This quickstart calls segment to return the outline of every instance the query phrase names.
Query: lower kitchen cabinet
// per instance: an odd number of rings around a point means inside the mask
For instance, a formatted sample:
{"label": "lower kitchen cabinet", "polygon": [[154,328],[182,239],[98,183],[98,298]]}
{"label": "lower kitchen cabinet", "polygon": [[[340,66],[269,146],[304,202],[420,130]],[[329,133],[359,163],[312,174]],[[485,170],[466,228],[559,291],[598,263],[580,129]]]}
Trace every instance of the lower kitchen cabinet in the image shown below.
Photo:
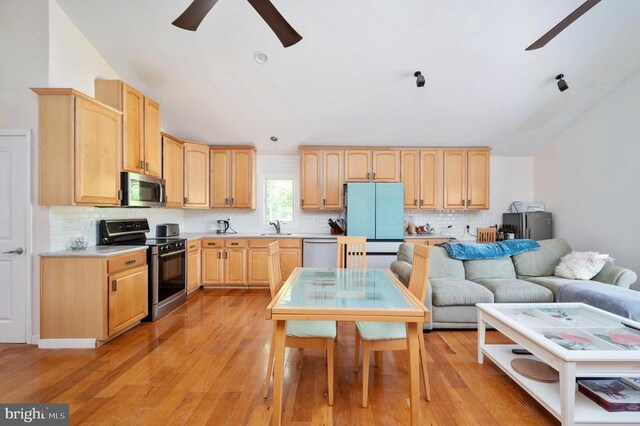
{"label": "lower kitchen cabinet", "polygon": [[134,326],[148,315],[148,268],[146,262],[146,249],[111,257],[70,256],[66,257],[41,257],[41,277],[40,290],[41,294],[40,327],[40,339],[94,339],[98,342],[107,340]]}
{"label": "lower kitchen cabinet", "polygon": [[246,256],[246,248],[229,248],[225,250],[225,265],[224,270],[225,284],[236,285],[244,285],[247,283]]}
{"label": "lower kitchen cabinet", "polygon": [[280,249],[280,266],[283,280],[286,280],[295,268],[302,265],[301,244],[301,240],[296,238],[278,239],[264,239],[249,239],[248,270],[248,284],[251,286],[269,286],[268,273],[268,260],[267,245],[275,241],[279,241]]}
{"label": "lower kitchen cabinet", "polygon": [[449,238],[409,238],[404,240],[406,243],[410,243],[431,246],[436,246],[440,244],[445,242],[449,242]]}
{"label": "lower kitchen cabinet", "polygon": [[201,284],[201,239],[196,239],[194,240],[188,240],[187,247],[187,293],[189,294],[198,289]]}
{"label": "lower kitchen cabinet", "polygon": [[224,250],[220,248],[212,248],[206,247],[208,240],[203,240],[203,245],[201,253],[202,283],[206,285],[211,284],[215,285],[224,284],[224,258],[223,260]]}

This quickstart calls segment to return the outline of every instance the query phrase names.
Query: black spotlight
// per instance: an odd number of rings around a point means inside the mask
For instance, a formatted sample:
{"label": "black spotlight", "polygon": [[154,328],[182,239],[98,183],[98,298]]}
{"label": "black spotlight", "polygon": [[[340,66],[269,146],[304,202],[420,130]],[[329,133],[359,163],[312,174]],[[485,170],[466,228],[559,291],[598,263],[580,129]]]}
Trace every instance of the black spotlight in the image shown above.
{"label": "black spotlight", "polygon": [[556,76],[556,80],[558,80],[557,84],[558,88],[561,92],[563,92],[569,88],[569,87],[565,80],[564,79],[564,74],[560,74]]}
{"label": "black spotlight", "polygon": [[417,78],[416,83],[417,87],[424,87],[425,85],[425,78],[420,71],[416,71],[413,75]]}

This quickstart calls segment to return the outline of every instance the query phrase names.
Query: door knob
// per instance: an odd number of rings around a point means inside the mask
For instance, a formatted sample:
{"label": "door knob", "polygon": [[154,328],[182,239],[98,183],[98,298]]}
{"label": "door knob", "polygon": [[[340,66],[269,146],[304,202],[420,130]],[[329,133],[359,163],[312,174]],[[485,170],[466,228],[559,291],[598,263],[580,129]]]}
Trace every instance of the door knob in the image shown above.
{"label": "door knob", "polygon": [[19,247],[19,248],[9,251],[1,253],[4,254],[15,254],[20,255],[24,253],[24,252],[23,248]]}

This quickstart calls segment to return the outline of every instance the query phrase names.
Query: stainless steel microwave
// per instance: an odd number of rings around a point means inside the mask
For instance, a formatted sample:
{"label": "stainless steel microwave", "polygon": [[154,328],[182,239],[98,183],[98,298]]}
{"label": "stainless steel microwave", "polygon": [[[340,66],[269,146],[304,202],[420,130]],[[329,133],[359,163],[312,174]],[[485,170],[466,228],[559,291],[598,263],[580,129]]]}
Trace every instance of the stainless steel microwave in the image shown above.
{"label": "stainless steel microwave", "polygon": [[165,180],[156,177],[139,174],[131,172],[121,172],[121,186],[123,193],[122,202],[122,206],[129,207],[165,207],[166,203],[166,199]]}

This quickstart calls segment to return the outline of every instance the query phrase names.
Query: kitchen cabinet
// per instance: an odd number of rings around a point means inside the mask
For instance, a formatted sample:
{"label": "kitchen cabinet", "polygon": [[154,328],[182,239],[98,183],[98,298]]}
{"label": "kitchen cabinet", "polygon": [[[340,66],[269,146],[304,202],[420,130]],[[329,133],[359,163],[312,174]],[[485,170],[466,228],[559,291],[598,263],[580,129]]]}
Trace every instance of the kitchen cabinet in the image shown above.
{"label": "kitchen cabinet", "polygon": [[322,207],[321,198],[321,167],[322,151],[318,149],[309,150],[305,149],[300,151],[301,167],[301,209],[319,209]]}
{"label": "kitchen cabinet", "polygon": [[404,209],[419,209],[420,189],[420,152],[417,150],[403,150],[401,153],[401,181],[404,185]]}
{"label": "kitchen cabinet", "polygon": [[225,284],[240,285],[245,285],[247,282],[247,273],[246,256],[248,241],[243,239],[233,239],[229,240],[225,240],[224,267],[224,274]]}
{"label": "kitchen cabinet", "polygon": [[372,182],[400,182],[400,152],[396,150],[390,150],[372,150]]}
{"label": "kitchen cabinet", "polygon": [[209,208],[209,146],[190,142],[184,142],[184,208]]}
{"label": "kitchen cabinet", "polygon": [[322,210],[341,210],[343,206],[344,165],[344,150],[324,150],[322,153]]}
{"label": "kitchen cabinet", "polygon": [[224,240],[214,239],[202,239],[201,262],[201,275],[203,284],[213,284],[215,285],[224,283]]}
{"label": "kitchen cabinet", "polygon": [[467,209],[489,209],[490,179],[489,173],[490,163],[489,150],[478,150],[470,149],[467,154],[467,172],[468,176],[467,189]]}
{"label": "kitchen cabinet", "polygon": [[210,153],[210,207],[214,208],[223,207],[255,209],[256,180],[255,159],[255,147],[249,147],[232,148],[226,147],[212,147]]}
{"label": "kitchen cabinet", "polygon": [[248,259],[248,285],[269,287],[268,270],[268,256],[267,245],[278,240],[280,248],[280,264],[283,281],[287,279],[295,267],[302,266],[301,240],[296,238],[278,239],[268,239],[263,238],[249,240]]}
{"label": "kitchen cabinet", "polygon": [[345,181],[350,182],[400,182],[400,151],[392,149],[378,149],[370,150],[359,149],[355,150],[345,150]]}
{"label": "kitchen cabinet", "polygon": [[95,84],[95,98],[123,112],[123,116],[121,160],[122,170],[159,177],[161,176],[162,156],[160,105],[156,102],[121,80],[106,80],[96,79]]}
{"label": "kitchen cabinet", "polygon": [[77,205],[100,206],[119,206],[121,202],[120,181],[122,122],[122,113],[73,89],[33,89],[39,96],[39,204],[68,206]]}
{"label": "kitchen cabinet", "polygon": [[449,242],[449,238],[408,238],[404,240],[407,243],[419,244],[423,245],[432,246],[436,246],[440,244],[445,242]]}
{"label": "kitchen cabinet", "polygon": [[301,168],[301,208],[307,210],[342,210],[342,195],[344,180],[344,150],[340,149],[309,149],[303,148],[300,150]]}
{"label": "kitchen cabinet", "polygon": [[163,133],[163,171],[162,176],[165,181],[166,199],[166,207],[171,208],[182,208],[184,200],[184,145],[182,141],[172,136]]}
{"label": "kitchen cabinet", "polygon": [[444,209],[488,209],[490,192],[489,185],[490,180],[489,171],[489,159],[490,151],[486,149],[445,149],[444,154]]}
{"label": "kitchen cabinet", "polygon": [[137,324],[148,315],[148,268],[146,262],[146,246],[140,250],[130,253],[108,257],[75,256],[57,257],[42,256],[40,260],[41,275],[40,280],[41,303],[40,318],[40,339],[94,339],[99,342],[108,340]]}
{"label": "kitchen cabinet", "polygon": [[192,240],[188,240],[187,245],[187,293],[189,294],[196,290],[200,287],[201,279],[201,239],[194,239]]}
{"label": "kitchen cabinet", "polygon": [[405,209],[416,209],[433,210],[442,209],[442,193],[443,191],[441,173],[442,175],[442,155],[440,150],[403,150],[401,153],[401,182],[404,183],[404,205]]}
{"label": "kitchen cabinet", "polygon": [[351,150],[347,149],[345,152],[345,182],[369,182],[371,179],[371,167],[372,151],[365,149]]}
{"label": "kitchen cabinet", "polygon": [[246,254],[247,240],[241,239],[233,239],[229,240],[204,238],[202,241],[202,280],[203,284],[221,285],[246,285],[247,280],[246,267]]}

